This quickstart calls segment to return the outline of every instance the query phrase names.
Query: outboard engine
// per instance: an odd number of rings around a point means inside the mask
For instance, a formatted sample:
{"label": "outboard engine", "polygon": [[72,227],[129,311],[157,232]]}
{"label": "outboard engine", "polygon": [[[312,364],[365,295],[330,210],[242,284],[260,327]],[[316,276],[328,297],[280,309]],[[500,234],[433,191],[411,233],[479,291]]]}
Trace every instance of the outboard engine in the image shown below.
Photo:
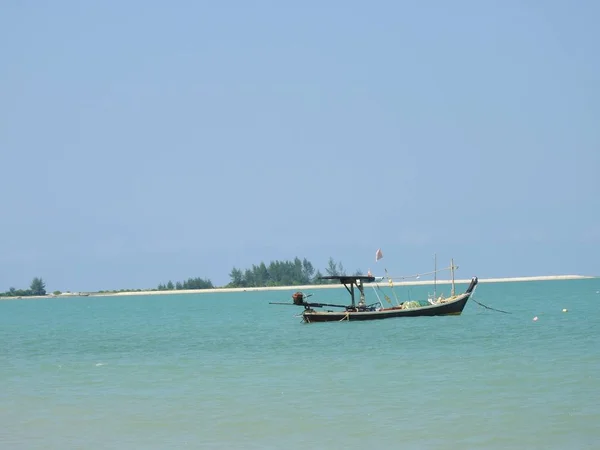
{"label": "outboard engine", "polygon": [[298,291],[292,295],[294,305],[303,305],[304,303],[304,295],[302,292]]}

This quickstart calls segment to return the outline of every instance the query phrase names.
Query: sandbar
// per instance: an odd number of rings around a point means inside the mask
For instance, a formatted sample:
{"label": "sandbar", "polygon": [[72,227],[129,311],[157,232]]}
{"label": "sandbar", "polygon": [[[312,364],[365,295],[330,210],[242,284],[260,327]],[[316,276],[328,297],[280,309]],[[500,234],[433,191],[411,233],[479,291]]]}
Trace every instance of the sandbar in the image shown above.
{"label": "sandbar", "polygon": [[[99,293],[89,293],[90,296],[119,296],[144,295],[197,294],[236,292],[278,291],[306,291],[320,289],[335,289],[344,288],[343,284],[337,283],[332,284],[314,285],[279,286],[269,287],[219,288],[204,289],[184,290],[145,291],[131,292]],[[592,276],[576,275],[557,275],[551,276],[513,277],[478,279],[479,283],[527,282],[528,281],[546,281],[569,280],[585,279],[596,278]],[[435,280],[416,280],[414,281],[393,281],[393,287],[405,286],[428,285],[433,285]],[[383,280],[376,283],[369,283],[364,286],[377,285],[388,287],[389,285],[387,280]],[[451,279],[438,280],[435,282],[439,285],[451,285]],[[472,279],[455,279],[455,284],[469,284]]]}
{"label": "sandbar", "polygon": [[[48,294],[44,296],[0,297],[0,300],[35,299],[52,298],[67,298],[96,297],[162,295],[195,294],[200,294],[242,292],[273,291],[307,291],[321,289],[335,289],[344,288],[343,284],[337,283],[331,284],[263,287],[221,288],[182,290],[164,290],[160,291],[154,290],[131,291],[115,292],[107,292],[99,293],[95,292],[58,295]],[[479,279],[479,283],[493,283],[516,282],[571,280],[598,278],[594,276],[574,275],[553,275],[551,276],[511,277],[497,278],[489,278]],[[429,285],[434,285],[434,280],[415,280],[413,281],[393,281],[393,287],[406,286]],[[364,286],[374,286],[389,287],[388,281],[384,279],[375,283],[368,283]],[[451,280],[447,279],[437,279],[437,285],[447,285],[451,284]],[[455,279],[455,284],[466,284],[470,283],[471,279]]]}

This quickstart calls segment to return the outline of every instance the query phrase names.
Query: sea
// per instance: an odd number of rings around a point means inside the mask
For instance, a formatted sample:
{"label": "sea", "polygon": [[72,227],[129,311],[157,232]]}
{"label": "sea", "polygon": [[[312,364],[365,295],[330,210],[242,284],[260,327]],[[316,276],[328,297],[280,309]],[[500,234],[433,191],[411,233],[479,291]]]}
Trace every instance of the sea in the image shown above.
{"label": "sea", "polygon": [[[301,323],[299,308],[269,302],[290,302],[293,289],[280,291],[0,300],[0,449],[228,449],[599,449],[600,441],[600,278],[574,280],[480,283],[472,299],[493,309],[469,301],[461,316],[402,318],[363,322]],[[426,299],[433,286],[400,286],[386,292],[393,301]],[[346,303],[349,297],[344,288],[307,290],[313,302]],[[367,288],[367,300],[376,301],[375,289]],[[449,294],[449,286],[437,285],[437,293]]]}

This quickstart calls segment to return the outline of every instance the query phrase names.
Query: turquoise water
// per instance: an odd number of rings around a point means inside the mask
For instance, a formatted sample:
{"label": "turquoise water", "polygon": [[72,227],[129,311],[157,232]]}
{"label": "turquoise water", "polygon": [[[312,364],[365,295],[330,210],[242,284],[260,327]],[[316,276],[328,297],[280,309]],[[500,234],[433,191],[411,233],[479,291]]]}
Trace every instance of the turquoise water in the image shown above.
{"label": "turquoise water", "polygon": [[[582,449],[600,446],[600,279],[583,280],[479,284],[474,299],[513,314],[494,313],[470,301],[461,317],[405,318],[368,322],[301,324],[296,307],[268,305],[268,301],[290,301],[292,291],[0,301],[0,449],[155,449],[178,448],[227,449],[430,449],[477,448]],[[346,301],[345,290],[314,290],[312,300],[327,302]],[[411,298],[425,298],[431,287],[411,287]],[[396,292],[406,299],[409,289],[400,287]]]}

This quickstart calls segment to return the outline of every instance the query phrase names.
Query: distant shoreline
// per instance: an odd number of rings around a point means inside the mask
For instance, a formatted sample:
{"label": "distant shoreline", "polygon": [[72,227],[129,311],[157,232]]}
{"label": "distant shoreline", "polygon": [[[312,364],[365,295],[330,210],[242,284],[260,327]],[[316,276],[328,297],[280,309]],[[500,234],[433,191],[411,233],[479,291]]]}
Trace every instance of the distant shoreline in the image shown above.
{"label": "distant shoreline", "polygon": [[[340,282],[333,284],[285,286],[263,287],[229,288],[215,288],[209,289],[187,290],[153,291],[127,292],[90,294],[90,296],[118,296],[141,295],[197,294],[227,292],[246,292],[269,291],[306,291],[320,289],[330,289],[345,288]],[[573,275],[561,275],[557,276],[545,276],[523,277],[497,278],[479,279],[478,283],[526,282],[529,281],[548,281],[567,280],[588,279],[597,278],[593,276]],[[421,280],[417,281],[393,281],[394,287],[405,286],[428,285],[434,285],[434,280]],[[455,284],[469,284],[472,279],[455,279]],[[437,285],[450,285],[452,280],[437,280]],[[379,282],[366,284],[375,286],[376,284],[389,286],[387,279]]]}
{"label": "distant shoreline", "polygon": [[[186,290],[142,291],[94,293],[90,293],[54,295],[50,294],[45,296],[9,297],[0,297],[0,300],[34,299],[55,298],[101,297],[126,296],[161,295],[200,294],[238,292],[277,291],[303,291],[322,289],[330,289],[343,288],[343,285],[339,283],[334,284],[263,287],[229,288],[218,288]],[[595,276],[573,275],[559,275],[553,276],[511,277],[479,279],[479,284],[488,283],[520,282],[539,281],[547,281],[570,280],[589,279],[598,278]],[[434,284],[434,280],[419,280],[415,281],[393,281],[394,287],[407,286],[430,285]],[[466,284],[470,283],[471,279],[455,279],[455,284]],[[437,280],[437,285],[447,285],[451,284],[451,280]],[[378,283],[370,283],[367,285],[382,285],[389,286],[387,280],[382,280]]]}

